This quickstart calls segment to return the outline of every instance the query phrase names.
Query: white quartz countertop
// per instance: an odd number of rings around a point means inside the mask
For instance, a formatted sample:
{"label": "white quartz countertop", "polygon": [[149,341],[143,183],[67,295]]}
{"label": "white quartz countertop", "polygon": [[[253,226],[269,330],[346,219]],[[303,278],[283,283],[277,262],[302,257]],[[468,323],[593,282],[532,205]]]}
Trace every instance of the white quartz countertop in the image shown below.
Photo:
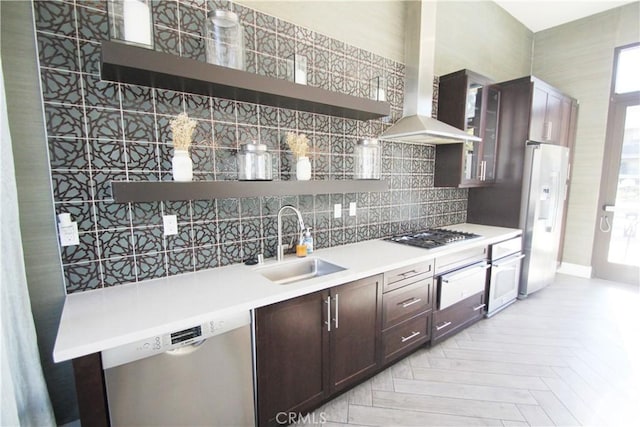
{"label": "white quartz countertop", "polygon": [[[241,311],[246,311],[401,267],[428,260],[466,248],[486,245],[520,235],[521,230],[470,224],[459,224],[445,228],[479,234],[481,238],[467,240],[428,250],[381,240],[374,240],[317,250],[310,255],[344,267],[343,271],[286,285],[276,284],[263,277],[258,270],[276,264],[275,260],[269,259],[263,265],[249,266],[240,264],[68,295],[65,301],[53,354],[54,361],[59,362],[98,352],[147,338],[183,329]],[[288,255],[281,263],[294,262],[299,259]]]}

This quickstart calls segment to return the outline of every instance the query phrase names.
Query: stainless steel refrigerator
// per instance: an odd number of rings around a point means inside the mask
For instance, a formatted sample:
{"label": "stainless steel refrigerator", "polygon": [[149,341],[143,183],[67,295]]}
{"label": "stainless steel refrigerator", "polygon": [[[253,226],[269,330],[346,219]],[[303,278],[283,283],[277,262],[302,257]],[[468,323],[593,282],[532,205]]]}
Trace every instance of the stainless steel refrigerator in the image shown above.
{"label": "stainless steel refrigerator", "polygon": [[569,149],[561,146],[530,141],[526,144],[521,195],[519,228],[523,229],[523,251],[525,255],[522,266],[518,298],[522,298],[552,283],[555,277],[562,229],[563,212],[567,190],[567,183],[569,163]]}
{"label": "stainless steel refrigerator", "polygon": [[495,184],[489,187],[469,189],[467,221],[472,223],[517,228],[523,229],[523,251],[525,255],[522,264],[518,298],[522,298],[552,283],[557,269],[563,225],[563,213],[567,188],[569,149],[565,147],[546,143],[529,141],[521,143],[504,144],[499,155],[498,175]]}

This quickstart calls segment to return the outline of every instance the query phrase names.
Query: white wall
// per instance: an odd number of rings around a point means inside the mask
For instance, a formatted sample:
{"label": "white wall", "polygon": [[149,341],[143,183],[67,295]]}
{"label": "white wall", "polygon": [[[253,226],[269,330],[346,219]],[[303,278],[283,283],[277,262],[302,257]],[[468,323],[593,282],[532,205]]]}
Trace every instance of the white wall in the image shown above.
{"label": "white wall", "polygon": [[598,209],[598,198],[604,153],[609,97],[612,74],[614,47],[640,41],[640,3],[636,2],[535,34],[535,44],[533,60],[533,74],[579,100],[579,111],[574,159],[563,256],[563,262],[590,267]]}
{"label": "white wall", "polygon": [[530,74],[533,33],[518,21],[492,1],[444,1],[437,4],[435,75],[442,75],[466,68],[498,81],[505,81],[525,76]]}

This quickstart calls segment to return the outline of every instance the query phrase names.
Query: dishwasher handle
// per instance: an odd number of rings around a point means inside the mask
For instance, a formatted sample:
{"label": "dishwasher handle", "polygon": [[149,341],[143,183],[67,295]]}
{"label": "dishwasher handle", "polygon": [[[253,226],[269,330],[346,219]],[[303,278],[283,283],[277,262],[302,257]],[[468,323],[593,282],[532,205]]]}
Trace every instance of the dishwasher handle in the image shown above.
{"label": "dishwasher handle", "polygon": [[178,357],[185,356],[193,353],[199,350],[202,345],[207,341],[207,339],[203,339],[188,345],[168,350],[165,353],[168,355]]}
{"label": "dishwasher handle", "polygon": [[448,283],[471,276],[478,273],[478,270],[487,270],[491,265],[483,261],[451,273],[446,274],[441,276],[442,283]]}

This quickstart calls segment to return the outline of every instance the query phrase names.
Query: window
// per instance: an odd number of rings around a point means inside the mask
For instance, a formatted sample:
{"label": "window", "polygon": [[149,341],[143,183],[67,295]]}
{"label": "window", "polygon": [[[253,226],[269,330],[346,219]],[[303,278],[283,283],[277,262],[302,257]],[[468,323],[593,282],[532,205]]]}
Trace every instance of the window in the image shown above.
{"label": "window", "polygon": [[615,69],[615,94],[622,94],[631,92],[640,91],[640,44],[635,44],[620,49],[617,56],[617,61]]}

